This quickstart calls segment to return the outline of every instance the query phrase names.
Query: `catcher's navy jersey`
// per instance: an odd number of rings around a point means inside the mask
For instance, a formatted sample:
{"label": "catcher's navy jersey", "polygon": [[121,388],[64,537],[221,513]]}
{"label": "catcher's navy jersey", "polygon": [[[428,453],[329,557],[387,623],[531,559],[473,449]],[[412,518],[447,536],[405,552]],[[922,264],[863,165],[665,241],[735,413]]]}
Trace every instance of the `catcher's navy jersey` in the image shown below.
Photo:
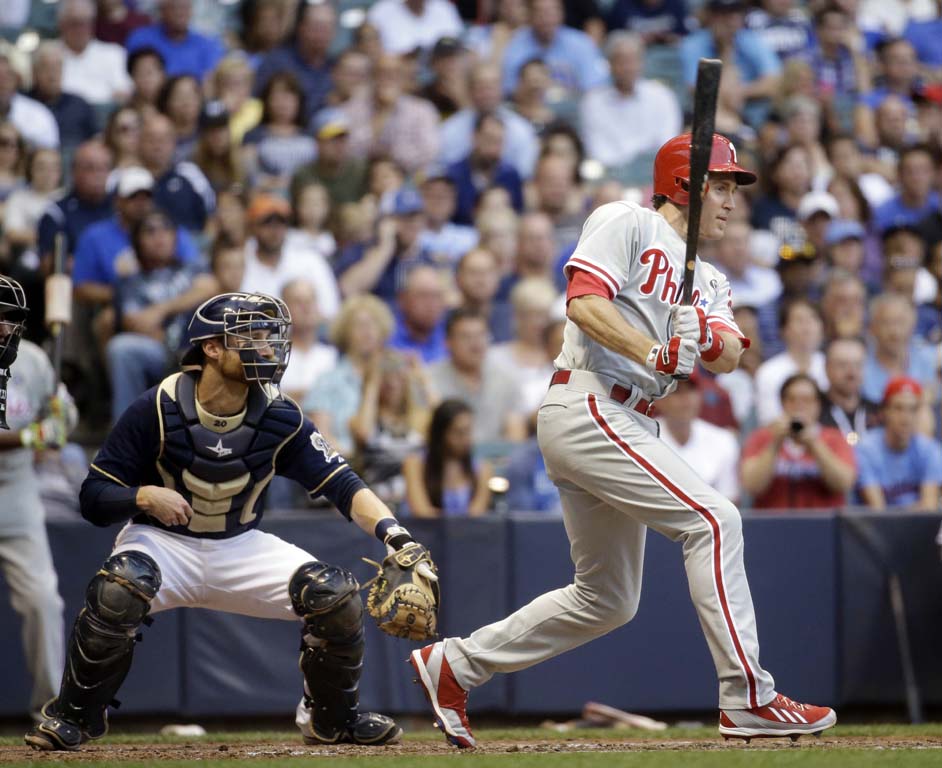
{"label": "catcher's navy jersey", "polygon": [[[134,522],[156,526],[194,537],[227,538],[256,527],[261,519],[267,487],[274,475],[286,476],[302,484],[311,497],[326,496],[348,517],[352,496],[365,485],[290,399],[274,399],[259,387],[251,387],[244,410],[232,416],[218,417],[203,410],[195,398],[196,373],[177,373],[139,397],[120,418],[91,465],[81,493],[82,515],[95,524],[107,525],[133,517]],[[194,512],[187,526],[167,527],[138,509],[134,502],[138,487],[146,485],[164,486],[180,492]]]}

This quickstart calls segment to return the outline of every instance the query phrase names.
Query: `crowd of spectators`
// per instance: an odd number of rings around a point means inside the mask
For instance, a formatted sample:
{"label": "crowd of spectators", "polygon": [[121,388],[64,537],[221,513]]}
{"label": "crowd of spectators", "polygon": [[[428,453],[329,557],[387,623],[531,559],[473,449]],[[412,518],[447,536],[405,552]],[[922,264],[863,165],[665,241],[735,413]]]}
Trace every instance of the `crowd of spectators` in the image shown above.
{"label": "crowd of spectators", "polygon": [[[648,204],[652,155],[688,122],[698,57],[724,61],[717,124],[761,182],[740,192],[724,241],[701,244],[701,255],[729,277],[736,318],[751,343],[737,372],[714,377],[702,370],[657,405],[662,437],[722,493],[753,509],[939,507],[942,478],[939,407],[942,385],[942,2],[890,0],[703,0],[499,0],[485,4],[444,0],[260,0],[62,0],[39,3],[0,3],[0,270],[24,283],[32,309],[28,338],[43,344],[43,286],[61,241],[74,288],[74,313],[64,344],[65,374],[83,417],[76,437],[91,446],[136,396],[172,369],[189,314],[204,298],[223,290],[260,291],[282,296],[294,317],[293,349],[282,387],[384,498],[412,516],[481,515],[500,508],[554,510],[559,503],[535,445],[535,418],[565,326],[564,264],[593,208],[620,199]],[[279,504],[298,503],[287,488],[272,486]]]}

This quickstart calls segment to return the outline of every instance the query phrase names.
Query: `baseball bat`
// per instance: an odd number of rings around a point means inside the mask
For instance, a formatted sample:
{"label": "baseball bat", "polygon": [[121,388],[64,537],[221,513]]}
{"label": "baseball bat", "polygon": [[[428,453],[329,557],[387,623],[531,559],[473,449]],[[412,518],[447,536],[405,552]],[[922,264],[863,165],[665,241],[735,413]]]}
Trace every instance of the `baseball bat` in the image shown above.
{"label": "baseball bat", "polygon": [[63,349],[63,327],[71,323],[72,315],[72,284],[70,276],[65,273],[65,234],[59,233],[55,239],[53,273],[47,277],[45,285],[45,321],[53,340],[53,351],[52,360],[57,387],[61,379]]}
{"label": "baseball bat", "polygon": [[702,197],[706,185],[714,132],[716,108],[722,65],[719,59],[699,59],[694,101],[690,162],[688,220],[683,284],[682,303],[688,306],[691,302],[699,237],[699,230],[702,207]]}

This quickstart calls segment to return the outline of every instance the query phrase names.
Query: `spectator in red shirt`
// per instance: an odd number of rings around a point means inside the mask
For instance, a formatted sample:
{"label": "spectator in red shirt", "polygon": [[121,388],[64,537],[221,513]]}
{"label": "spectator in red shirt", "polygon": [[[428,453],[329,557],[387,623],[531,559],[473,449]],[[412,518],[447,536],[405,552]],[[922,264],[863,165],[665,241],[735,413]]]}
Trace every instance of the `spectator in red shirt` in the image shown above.
{"label": "spectator in red shirt", "polygon": [[768,425],[753,432],[747,440],[742,453],[741,476],[742,490],[753,498],[753,507],[757,509],[809,509],[838,507],[845,504],[847,494],[856,482],[856,465],[854,453],[838,429],[820,425],[822,395],[814,379],[799,372],[789,377],[781,387],[780,396],[783,414]]}

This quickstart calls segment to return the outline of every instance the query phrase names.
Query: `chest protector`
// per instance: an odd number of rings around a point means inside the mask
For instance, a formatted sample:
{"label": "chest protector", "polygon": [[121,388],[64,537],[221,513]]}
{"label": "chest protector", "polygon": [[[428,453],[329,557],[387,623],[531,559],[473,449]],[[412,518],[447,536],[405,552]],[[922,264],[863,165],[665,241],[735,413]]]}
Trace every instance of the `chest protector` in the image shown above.
{"label": "chest protector", "polygon": [[165,379],[158,388],[157,405],[160,434],[160,449],[156,466],[165,486],[179,492],[194,510],[188,527],[178,532],[201,537],[216,538],[231,537],[258,525],[262,512],[264,492],[275,473],[275,461],[280,450],[301,429],[303,416],[292,401],[270,397],[261,387],[251,386],[244,411],[229,418],[210,415],[196,404],[196,375],[188,373],[179,373]]}

